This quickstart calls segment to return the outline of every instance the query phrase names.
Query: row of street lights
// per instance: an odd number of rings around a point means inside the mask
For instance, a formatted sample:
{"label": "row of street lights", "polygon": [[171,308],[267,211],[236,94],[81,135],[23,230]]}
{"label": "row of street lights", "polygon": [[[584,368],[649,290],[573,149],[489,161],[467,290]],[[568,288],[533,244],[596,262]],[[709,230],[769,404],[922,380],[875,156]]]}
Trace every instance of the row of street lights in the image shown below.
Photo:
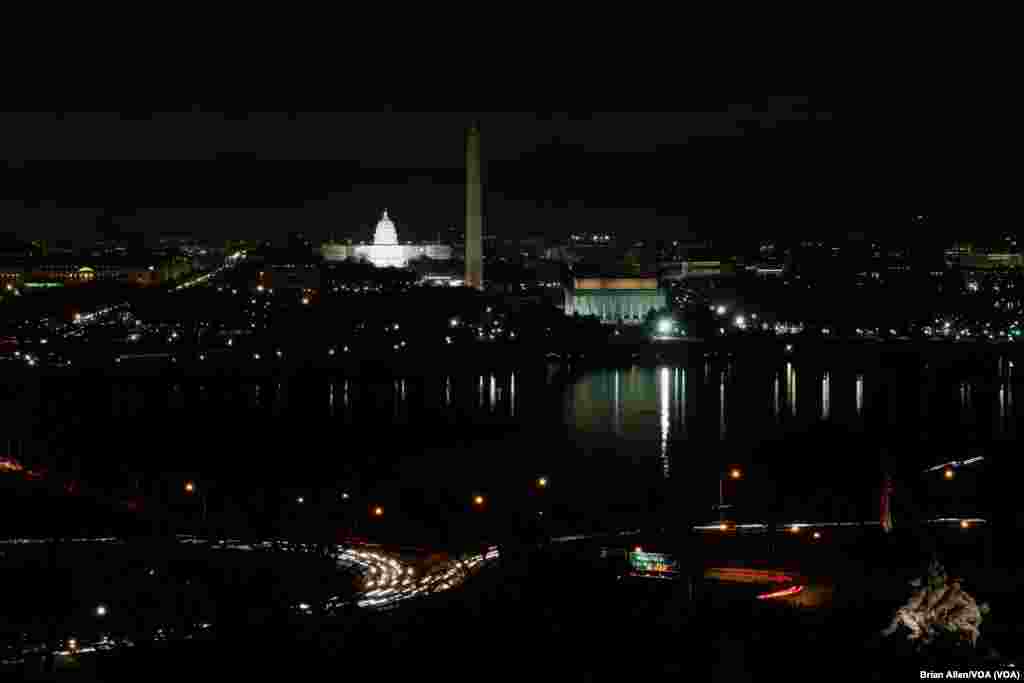
{"label": "row of street lights", "polygon": [[[184,492],[188,495],[198,495],[202,506],[202,518],[205,523],[206,516],[206,496],[199,489],[195,482],[191,480],[187,480],[184,484]],[[473,505],[478,509],[483,507],[486,503],[486,499],[481,493],[475,493],[472,498]],[[549,484],[549,480],[547,476],[542,476],[535,479],[535,484],[538,489],[546,489]],[[371,516],[379,518],[384,515],[384,508],[379,505],[371,507]],[[351,499],[350,493],[342,491],[340,495],[341,500],[346,501]],[[295,502],[301,505],[305,503],[305,497],[299,495]]]}
{"label": "row of street lights", "polygon": [[[724,485],[726,478],[735,481],[743,478],[743,472],[738,468],[734,467],[719,473],[719,502],[717,506],[719,513],[719,531],[727,531],[732,527],[725,519],[724,510],[733,506],[725,504]],[[928,468],[922,473],[926,474],[941,470],[943,479],[947,481],[953,480],[956,475],[956,469],[960,467],[975,464],[986,458],[979,456],[960,461],[955,461]],[[972,520],[962,519],[958,525],[963,529],[969,529],[972,525]],[[790,533],[796,534],[801,532],[801,525],[794,524],[789,527]],[[821,538],[821,533],[815,530],[812,534],[813,539],[817,540]]]}

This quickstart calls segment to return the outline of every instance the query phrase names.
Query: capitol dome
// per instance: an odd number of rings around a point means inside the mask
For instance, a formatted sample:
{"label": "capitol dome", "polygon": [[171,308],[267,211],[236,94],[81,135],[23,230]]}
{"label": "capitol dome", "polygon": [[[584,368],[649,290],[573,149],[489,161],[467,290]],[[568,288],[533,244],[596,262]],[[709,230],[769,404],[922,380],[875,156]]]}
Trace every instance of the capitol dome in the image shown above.
{"label": "capitol dome", "polygon": [[384,210],[380,221],[377,223],[374,236],[374,245],[394,245],[398,244],[396,227],[390,219],[386,210]]}
{"label": "capitol dome", "polygon": [[385,209],[376,226],[372,243],[350,246],[330,242],[322,244],[321,251],[324,260],[330,262],[349,260],[365,260],[380,268],[392,267],[397,268],[407,268],[410,261],[425,258],[432,260],[450,260],[452,256],[451,246],[438,244],[399,244],[395,225]]}

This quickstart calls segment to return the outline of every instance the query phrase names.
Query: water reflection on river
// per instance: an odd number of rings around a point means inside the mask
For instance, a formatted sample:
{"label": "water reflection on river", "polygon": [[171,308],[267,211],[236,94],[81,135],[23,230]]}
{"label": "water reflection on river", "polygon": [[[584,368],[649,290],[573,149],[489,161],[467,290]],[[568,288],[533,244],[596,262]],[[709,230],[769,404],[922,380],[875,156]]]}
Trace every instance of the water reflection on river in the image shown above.
{"label": "water reflection on river", "polygon": [[[913,364],[882,366],[847,362],[825,363],[820,359],[791,359],[777,364],[738,359],[714,364],[704,361],[693,367],[670,365],[585,371],[571,378],[564,405],[567,424],[585,441],[602,444],[604,450],[618,450],[633,457],[656,458],[666,477],[677,467],[670,454],[688,452],[687,458],[717,456],[727,460],[758,442],[772,441],[827,425],[884,444],[888,442],[966,440],[984,442],[1016,439],[1019,412],[1014,404],[1014,381],[1007,362],[1000,365],[1004,375],[988,376]],[[687,381],[694,373],[704,382]]]}
{"label": "water reflection on river", "polygon": [[670,480],[677,493],[715,494],[708,480],[729,463],[785,456],[786,448],[770,446],[788,438],[814,438],[823,424],[835,428],[817,447],[823,454],[837,453],[845,434],[883,446],[925,442],[912,456],[928,462],[938,457],[936,445],[954,441],[992,442],[1016,439],[1020,413],[1015,401],[1016,370],[1008,358],[993,359],[987,370],[954,369],[915,356],[895,364],[838,356],[792,356],[775,360],[744,356],[710,359],[698,356],[679,364],[572,370],[558,365],[488,372],[454,372],[426,378],[369,379],[310,375],[260,380],[232,379],[48,383],[31,399],[8,407],[26,410],[24,424],[44,418],[67,450],[77,443],[94,443],[108,461],[197,470],[219,463],[263,463],[270,453],[287,459],[280,478],[316,480],[329,467],[364,472],[368,488],[443,486],[498,489],[545,473],[596,505],[612,503],[619,493],[639,494]]}

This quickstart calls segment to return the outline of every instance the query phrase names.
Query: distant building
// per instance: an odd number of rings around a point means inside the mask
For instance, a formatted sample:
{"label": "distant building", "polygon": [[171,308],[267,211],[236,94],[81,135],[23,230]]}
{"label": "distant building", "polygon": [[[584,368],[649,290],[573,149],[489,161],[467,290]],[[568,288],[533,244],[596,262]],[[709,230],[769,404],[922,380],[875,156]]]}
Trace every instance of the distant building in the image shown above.
{"label": "distant building", "polygon": [[[682,241],[674,243],[668,253],[671,258],[661,261],[659,268],[662,278],[669,280],[694,280],[730,277],[736,275],[736,263],[734,259],[725,257],[721,247],[716,248],[711,242]],[[774,245],[770,245],[771,248],[763,251],[765,261],[771,261],[770,255],[774,250]]]}
{"label": "distant building", "polygon": [[946,264],[950,266],[958,265],[962,258],[974,255],[974,248],[973,244],[967,243],[954,243],[951,247],[944,252]]}
{"label": "distant building", "polygon": [[987,270],[991,270],[1007,268],[1019,268],[1024,266],[1024,257],[1019,253],[973,253],[975,254],[964,255],[959,257],[956,262],[962,269]]}
{"label": "distant building", "polygon": [[354,248],[351,244],[347,244],[330,241],[325,243],[321,247],[321,255],[324,261],[329,262],[337,262],[351,260],[355,258],[355,253]]}
{"label": "distant building", "polygon": [[162,258],[153,255],[119,256],[96,256],[90,255],[52,255],[48,258],[3,259],[0,263],[0,282],[27,285],[49,283],[71,286],[86,285],[97,282],[113,282],[142,287],[154,287],[187,275],[193,270],[192,259],[182,257]]}
{"label": "distant building", "polygon": [[747,270],[762,278],[784,277],[785,269],[783,263],[764,262],[750,265]]}
{"label": "distant building", "polygon": [[227,254],[232,254],[237,252],[253,250],[257,249],[261,244],[255,240],[247,240],[231,239],[225,241],[224,248],[224,252]]}
{"label": "distant building", "polygon": [[399,244],[396,226],[385,210],[376,226],[373,243],[356,245],[333,242],[324,243],[321,247],[321,255],[324,261],[333,262],[351,260],[365,260],[378,267],[406,268],[411,261],[423,258],[438,261],[452,260],[452,249],[449,245],[435,244]]}
{"label": "distant building", "polygon": [[565,311],[566,315],[597,316],[603,323],[614,324],[640,324],[650,311],[663,309],[669,306],[668,292],[660,286],[657,277],[593,277],[591,278],[574,278],[571,286],[566,290]]}
{"label": "distant building", "polygon": [[694,259],[682,261],[680,265],[679,278],[684,279],[714,277],[728,276],[735,275],[735,264],[719,259],[698,260]]}

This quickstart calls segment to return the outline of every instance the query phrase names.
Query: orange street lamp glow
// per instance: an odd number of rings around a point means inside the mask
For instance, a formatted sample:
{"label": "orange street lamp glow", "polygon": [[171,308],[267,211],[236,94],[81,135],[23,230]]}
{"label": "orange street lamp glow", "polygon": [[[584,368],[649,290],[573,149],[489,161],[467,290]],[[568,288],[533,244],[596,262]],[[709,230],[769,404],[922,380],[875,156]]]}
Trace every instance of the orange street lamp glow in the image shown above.
{"label": "orange street lamp glow", "polygon": [[737,479],[741,478],[742,474],[740,470],[736,468],[735,468],[730,471],[730,477],[733,479]]}
{"label": "orange street lamp glow", "polygon": [[952,468],[946,468],[944,472],[944,475],[947,480],[954,478],[955,474]]}
{"label": "orange street lamp glow", "polygon": [[189,493],[193,493],[195,490],[195,486],[193,482],[191,481],[187,481],[189,482],[186,482],[184,487],[186,492]]}
{"label": "orange street lamp glow", "polygon": [[722,531],[727,531],[728,529],[728,524],[724,523],[722,523],[719,525],[719,529]]}
{"label": "orange street lamp glow", "polygon": [[474,504],[479,505],[477,506],[483,505],[484,501],[484,497],[480,495],[476,495],[473,500]]}
{"label": "orange street lamp glow", "polygon": [[378,516],[378,517],[383,515],[383,508],[379,506],[378,506],[373,509],[373,512],[374,516]]}
{"label": "orange street lamp glow", "polygon": [[813,538],[816,539],[820,539],[821,537],[821,533],[816,531],[813,534]]}
{"label": "orange street lamp glow", "polygon": [[961,520],[960,524],[961,528],[965,529],[969,528],[969,521],[965,519],[966,520]]}
{"label": "orange street lamp glow", "polygon": [[800,531],[800,527],[795,524],[791,526],[790,531],[793,533],[797,533]]}

